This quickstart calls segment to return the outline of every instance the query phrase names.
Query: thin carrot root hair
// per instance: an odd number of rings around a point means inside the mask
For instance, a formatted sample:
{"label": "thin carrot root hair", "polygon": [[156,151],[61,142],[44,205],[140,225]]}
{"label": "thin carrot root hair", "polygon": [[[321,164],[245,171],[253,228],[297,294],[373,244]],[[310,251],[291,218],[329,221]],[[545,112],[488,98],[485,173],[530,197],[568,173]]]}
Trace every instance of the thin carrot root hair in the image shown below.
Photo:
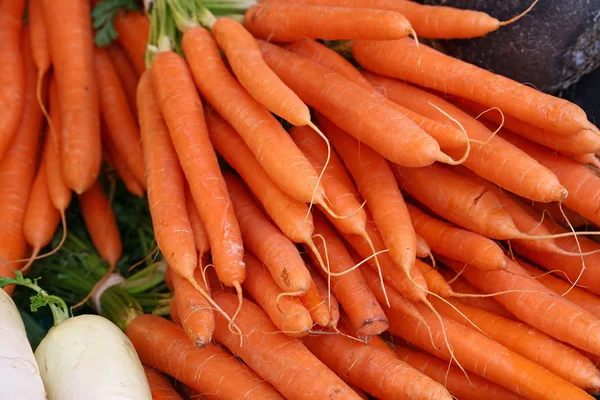
{"label": "thin carrot root hair", "polygon": [[83,305],[93,296],[97,289],[99,287],[109,278],[116,269],[116,264],[114,265],[109,265],[109,268],[102,278],[95,284],[90,292],[78,303],[71,307],[71,309],[76,309],[82,306]]}
{"label": "thin carrot root hair", "polygon": [[471,143],[473,142],[469,137],[464,127],[460,122],[436,105],[430,102],[429,104],[455,123],[463,133],[466,138],[466,149],[464,155],[458,160],[454,160],[449,156],[443,153],[446,156],[444,160],[439,160],[442,162],[451,165],[460,165],[466,161],[470,154],[471,150]]}
{"label": "thin carrot root hair", "polygon": [[538,2],[540,0],[534,0],[530,6],[525,10],[516,16],[510,19],[505,21],[501,21],[499,24],[500,27],[508,25],[519,20],[530,12]]}
{"label": "thin carrot root hair", "polygon": [[[562,296],[564,296],[570,292],[577,284],[586,269],[585,261],[580,242],[576,234],[574,237],[577,247],[581,259],[582,267],[578,276],[571,286]],[[562,207],[562,203],[569,193],[565,193],[561,198],[558,203],[560,212],[567,223],[569,228],[575,234],[575,230],[567,216]]]}
{"label": "thin carrot root hair", "polygon": [[436,268],[436,260],[434,256],[432,251],[431,250],[428,254],[428,256],[431,261],[432,266],[435,270]]}
{"label": "thin carrot root hair", "polygon": [[286,316],[285,312],[281,309],[279,303],[282,297],[297,297],[301,296],[306,292],[304,291],[297,291],[295,292],[283,292],[279,294],[276,298],[276,300],[275,304],[280,313],[284,316]]}
{"label": "thin carrot root hair", "polygon": [[[234,322],[241,310],[243,305],[243,294],[241,284],[237,281],[233,283],[233,285],[237,293],[238,299],[238,307],[229,322],[229,326],[228,327],[231,333],[235,334],[239,333],[240,339],[240,348],[243,344],[243,336],[241,331]],[[237,333],[233,330],[235,326]]]}
{"label": "thin carrot root hair", "polygon": [[416,45],[418,59],[417,60],[417,65],[420,69],[421,65],[421,59],[420,44],[417,33],[416,32],[412,27],[411,25],[409,37],[410,36],[412,36],[415,42],[415,47]]}
{"label": "thin carrot root hair", "polygon": [[54,254],[60,250],[62,246],[65,242],[67,235],[67,229],[66,216],[64,211],[61,211],[61,224],[63,229],[63,233],[60,241],[56,247],[48,252],[41,255],[39,255],[39,251],[41,251],[41,248],[35,248],[29,258],[11,261],[12,262],[19,262],[28,261],[20,270],[20,272],[27,272],[33,263],[34,261],[48,257]]}
{"label": "thin carrot root hair", "polygon": [[[313,122],[309,120],[307,124],[310,128],[316,132],[324,141],[327,147],[327,158],[321,172],[318,177],[312,196],[305,218],[305,222],[310,215],[320,184],[323,176],[328,165],[330,161],[331,153],[331,146],[328,139],[324,134]],[[323,207],[329,212],[332,211],[328,208]]]}
{"label": "thin carrot root hair", "polygon": [[505,116],[501,109],[497,107],[492,107],[483,111],[477,116],[475,118],[476,120],[480,118],[482,116],[490,111],[495,110],[499,112],[501,117],[501,122],[499,125],[489,138],[488,138],[484,141],[475,140],[470,138],[470,142],[482,145],[487,145],[499,132],[503,127],[505,123]]}
{"label": "thin carrot root hair", "polygon": [[[321,234],[316,234],[305,242],[309,248],[313,253],[317,259],[320,268],[327,274],[328,294],[328,310],[331,310],[331,275],[329,264],[330,266],[329,260],[327,246],[325,238]],[[322,240],[324,248],[325,256],[327,263],[325,264],[312,238],[314,237],[318,237]]]}
{"label": "thin carrot root hair", "polygon": [[447,281],[447,284],[450,285],[456,281],[458,279],[459,279],[464,272],[468,266],[468,264],[465,264],[462,269],[458,272],[456,274],[451,280]]}
{"label": "thin carrot root hair", "polygon": [[381,284],[381,288],[386,302],[387,307],[389,308],[391,307],[390,303],[385,286],[381,268],[379,261],[376,255],[376,251],[373,243],[369,235],[364,231],[363,238],[367,243],[371,249],[373,255],[377,270],[379,279]]}
{"label": "thin carrot root hair", "polygon": [[128,272],[132,271],[134,269],[145,262],[149,259],[157,256],[159,252],[159,248],[156,244],[155,239],[152,241],[153,247],[145,257],[132,265],[128,268]]}
{"label": "thin carrot root hair", "polygon": [[329,201],[325,193],[324,195],[324,200],[326,200],[319,203],[318,204],[322,207],[323,207],[326,212],[335,219],[341,220],[346,219],[352,217],[365,207],[366,203],[366,200],[363,201],[359,207],[355,210],[346,215],[339,215],[334,212],[326,203],[326,201]]}

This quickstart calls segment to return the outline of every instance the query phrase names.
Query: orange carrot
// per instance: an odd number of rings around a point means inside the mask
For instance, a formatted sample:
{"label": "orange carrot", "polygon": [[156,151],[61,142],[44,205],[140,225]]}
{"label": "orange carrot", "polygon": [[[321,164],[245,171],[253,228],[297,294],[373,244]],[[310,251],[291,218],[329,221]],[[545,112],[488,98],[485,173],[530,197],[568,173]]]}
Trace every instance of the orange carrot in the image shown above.
{"label": "orange carrot", "polygon": [[594,130],[593,126],[587,119],[585,112],[573,103],[545,94],[530,87],[443,54],[422,44],[419,51],[413,40],[407,38],[393,41],[355,41],[353,48],[353,54],[357,62],[364,67],[376,73],[408,81],[425,87],[466,98],[490,107],[499,107],[503,112],[543,129],[562,134],[572,134],[585,129]]}
{"label": "orange carrot", "polygon": [[140,75],[146,70],[145,56],[150,29],[150,22],[148,18],[145,14],[141,13],[120,11],[114,21],[115,28],[118,33],[118,41],[128,54],[131,61],[134,65]]}
{"label": "orange carrot", "polygon": [[[507,270],[498,271],[486,271],[470,267],[464,269],[463,276],[473,284],[486,293],[494,293],[506,291],[513,291],[495,296],[494,298],[522,321],[557,339],[592,353],[600,355],[600,322],[596,317],[557,295],[549,289],[529,276],[525,270],[515,262],[508,260]],[[455,262],[444,262],[456,271],[462,270],[463,265]],[[523,307],[524,301],[527,307]]]}
{"label": "orange carrot", "polygon": [[[312,279],[310,288],[300,297],[300,300],[303,305],[309,312],[313,321],[318,325],[324,327],[332,325],[332,318],[327,305],[327,297],[322,298],[319,290],[316,285],[315,281],[319,282],[321,287],[323,283],[325,287],[325,294],[327,294],[327,287],[326,283],[322,282],[320,276],[312,271],[310,271]],[[331,298],[332,302],[335,299]],[[331,305],[335,306],[335,303]]]}
{"label": "orange carrot", "polygon": [[564,213],[574,228],[583,227],[587,227],[590,223],[580,215],[564,206],[562,206],[562,211],[558,204],[559,203],[543,203],[535,202],[530,206],[540,213],[550,218],[555,222],[564,227],[568,227],[567,221],[565,219]]}
{"label": "orange carrot", "polygon": [[336,328],[340,317],[340,305],[334,294],[330,291],[326,280],[319,275],[314,268],[310,269],[309,270],[315,286],[321,300],[318,304],[317,308],[311,311],[311,315],[320,315],[321,311],[320,309],[324,309],[329,316],[330,320],[327,326],[334,328]]}
{"label": "orange carrot", "polygon": [[[13,277],[13,270],[18,269],[18,265],[9,261],[23,259],[25,252],[25,242],[23,230],[23,221],[32,183],[35,177],[35,168],[38,151],[38,146],[43,119],[43,115],[36,99],[36,81],[37,75],[31,53],[30,44],[29,29],[24,29],[24,36],[21,45],[24,62],[25,90],[23,116],[15,136],[0,163],[0,228],[0,276]],[[9,286],[4,289],[10,294],[14,290],[14,286]]]}
{"label": "orange carrot", "polygon": [[428,215],[411,204],[406,204],[415,230],[419,234],[423,236],[434,252],[438,253],[455,260],[470,263],[478,268],[494,270],[504,268],[506,264],[504,253],[498,245],[489,239],[467,230],[463,230],[447,224]]}
{"label": "orange carrot", "polygon": [[300,337],[309,334],[313,322],[309,312],[296,297],[282,296],[283,292],[273,279],[271,275],[261,262],[251,253],[246,253],[244,259],[247,270],[247,277],[243,284],[243,287],[269,316],[274,325],[281,331],[290,336]]}
{"label": "orange carrot", "polygon": [[467,381],[462,371],[456,366],[450,366],[445,362],[429,354],[412,350],[399,346],[394,346],[393,349],[395,353],[400,359],[431,378],[445,386],[451,394],[462,400],[479,400],[482,398],[489,400],[523,400],[523,397],[509,391],[474,374],[469,374],[469,380]]}
{"label": "orange carrot", "polygon": [[432,255],[430,246],[429,245],[425,239],[418,235],[415,235],[416,239],[416,254],[417,258],[426,258],[431,256]]}
{"label": "orange carrot", "polygon": [[[177,310],[177,316],[187,335],[191,338],[193,343],[199,348],[203,348],[211,342],[215,324],[213,309],[207,299],[199,293],[192,284],[178,274],[173,274],[173,283],[175,293],[178,299],[176,304]],[[204,285],[202,278],[202,270],[196,269],[194,276],[196,281],[210,296],[210,288]]]}
{"label": "orange carrot", "polygon": [[140,144],[140,134],[134,117],[130,110],[125,92],[116,71],[105,50],[96,47],[94,58],[96,75],[98,81],[100,105],[102,115],[102,119],[106,125],[107,131],[117,151],[123,158],[126,164],[137,180],[145,186],[145,173],[142,151]]}
{"label": "orange carrot", "polygon": [[254,194],[272,220],[289,239],[296,243],[302,243],[311,238],[314,229],[312,221],[312,214],[308,214],[308,206],[304,203],[293,198],[282,190],[266,173],[248,147],[241,138],[225,120],[219,116],[215,110],[206,107],[205,112],[208,129],[211,140],[215,148],[231,167],[235,169]]}
{"label": "orange carrot", "polygon": [[80,195],[79,202],[83,218],[88,232],[96,249],[100,255],[109,265],[111,269],[114,269],[122,254],[122,244],[120,235],[117,224],[116,217],[99,181],[97,181],[94,185],[85,192]]}
{"label": "orange carrot", "polygon": [[293,91],[288,88],[266,64],[263,59],[254,37],[238,22],[230,18],[222,17],[216,20],[211,28],[211,32],[219,46],[225,54],[231,68],[241,84],[257,101],[278,116],[295,125],[307,125],[311,118],[309,109],[298,97]]}
{"label": "orange carrot", "polygon": [[129,192],[139,197],[144,197],[145,191],[145,182],[143,186],[133,174],[127,165],[121,154],[118,152],[112,139],[106,131],[104,124],[102,124],[103,148],[106,154],[105,155],[109,164],[117,173],[125,185]]}
{"label": "orange carrot", "polygon": [[182,398],[177,392],[173,386],[168,378],[159,372],[151,368],[144,366],[144,371],[149,384],[152,397],[153,400],[182,400]]}
{"label": "orange carrot", "polygon": [[[198,27],[186,30],[183,36],[183,49],[197,85],[202,94],[215,110],[229,122],[242,137],[269,177],[285,192],[300,202],[324,204],[324,195],[322,187],[318,186],[318,175],[274,117],[250,95],[229,71],[222,60],[217,46],[209,32],[203,28]],[[236,106],[232,108],[231,103],[235,102]]]}
{"label": "orange carrot", "polygon": [[4,111],[0,124],[0,160],[2,160],[16,133],[24,113],[26,90],[24,58],[22,54],[23,49],[21,45],[22,22],[26,1],[22,0],[4,1],[0,4],[0,52],[5,60],[1,63],[0,80],[0,102]]}
{"label": "orange carrot", "polygon": [[[271,322],[266,314],[255,304],[246,299],[236,320],[244,336],[243,346],[237,337],[227,329],[227,322],[221,315],[216,315],[215,338],[248,364],[255,372],[272,385],[287,399],[304,399],[308,396],[312,398],[343,399],[361,399],[348,386],[304,347],[299,340],[278,332],[278,328]],[[224,292],[215,292],[214,297],[216,302],[228,313],[233,313],[237,306],[237,298],[232,294]],[[290,363],[291,358],[294,362]]]}
{"label": "orange carrot", "polygon": [[[157,54],[152,64],[152,86],[169,131],[182,168],[189,183],[192,195],[208,234],[214,265],[221,282],[228,286],[233,286],[241,293],[241,284],[246,276],[243,261],[243,245],[239,227],[216,156],[208,135],[201,102],[185,60],[175,52],[167,51]],[[172,77],[178,77],[175,82]]]}
{"label": "orange carrot", "polygon": [[409,0],[274,0],[278,2],[290,2],[304,4],[315,4],[333,6],[350,7],[362,9],[368,8],[397,11],[407,18],[419,36],[435,39],[463,39],[483,36],[510,22],[501,22],[485,13],[473,10],[453,8],[454,7],[423,5]]}
{"label": "orange carrot", "polygon": [[[28,2],[28,13],[29,25],[31,33],[31,49],[34,62],[38,71],[38,81],[37,85],[38,95],[38,101],[41,101],[41,97],[42,81],[51,66],[50,52],[48,42],[47,32],[43,9],[42,0],[34,0]],[[39,104],[43,109],[44,105]]]}
{"label": "orange carrot", "polygon": [[289,87],[299,95],[301,99],[353,136],[373,148],[385,157],[397,163],[416,167],[429,165],[435,161],[450,161],[449,157],[442,153],[436,141],[424,132],[407,117],[388,104],[385,98],[375,95],[325,67],[311,60],[260,40],[259,45],[266,62]]}
{"label": "orange carrot", "polygon": [[427,283],[429,290],[435,294],[444,298],[448,298],[453,295],[453,291],[449,284],[445,280],[442,275],[430,266],[424,263],[419,260],[415,260],[415,265],[423,275]]}
{"label": "orange carrot", "polygon": [[[457,308],[464,316],[461,315],[451,306],[436,299],[432,299],[432,303],[440,313],[466,326],[474,324],[492,339],[521,355],[535,362],[569,382],[584,389],[594,389],[600,387],[600,374],[592,363],[584,356],[576,350],[523,323],[504,318],[474,307],[469,306],[459,301],[452,301],[452,306]],[[560,363],[555,362],[560,359]]]}
{"label": "orange carrot", "polygon": [[355,341],[339,335],[317,335],[307,337],[302,339],[303,344],[335,373],[347,382],[357,385],[377,398],[412,399],[451,399],[450,395],[443,386],[424,375],[397,358],[391,350],[382,343],[377,346],[374,342],[384,342],[378,337],[374,337],[366,344]]}
{"label": "orange carrot", "polygon": [[267,400],[265,399],[283,399],[272,386],[261,379],[250,369],[221,347],[213,344],[209,344],[201,349],[196,348],[190,341],[183,329],[163,318],[152,315],[141,315],[133,320],[127,328],[126,333],[133,344],[142,362],[168,375],[177,377],[179,381],[203,393],[210,393],[219,398]]}
{"label": "orange carrot", "polygon": [[[448,318],[442,317],[446,335],[451,346],[455,357],[464,368],[490,381],[500,385],[529,399],[549,400],[570,399],[592,399],[589,395],[582,390],[558,377],[537,364],[510,350],[495,341],[472,329]],[[415,304],[419,311],[425,318],[427,324],[417,323],[405,316],[394,312],[389,312],[390,326],[392,333],[447,361],[451,356],[443,338],[440,323],[437,318],[431,311],[421,304]],[[433,344],[428,333],[429,328],[433,334]]]}
{"label": "orange carrot", "polygon": [[234,175],[226,171],[223,174],[232,202],[236,217],[239,222],[243,240],[246,248],[255,254],[266,266],[278,287],[285,292],[299,296],[307,291],[311,283],[311,277],[295,245],[278,230],[267,218],[255,203],[241,181]]}
{"label": "orange carrot", "polygon": [[46,19],[50,51],[57,83],[61,113],[61,163],[64,182],[77,193],[81,194],[93,185],[99,173],[101,164],[101,137],[100,132],[98,90],[94,68],[93,43],[89,2],[76,0],[63,0],[59,2],[48,0],[42,0]]}
{"label": "orange carrot", "polygon": [[[434,94],[400,81],[378,76],[374,74],[365,74],[372,84],[384,91],[391,100],[424,116],[447,124],[454,125],[452,118],[459,122],[465,129],[470,139],[473,139],[481,143],[472,142],[470,155],[463,164],[480,176],[512,192],[532,200],[546,202],[560,200],[565,193],[565,189],[560,185],[556,176],[524,152],[499,137],[493,135],[492,131],[459,108],[451,104]],[[519,174],[507,173],[498,165],[509,165],[516,170],[523,171]],[[453,155],[459,157],[463,155],[463,150],[448,148],[448,152]],[[446,142],[441,140],[440,144],[444,150]],[[444,111],[448,116],[441,112],[436,107]]]}
{"label": "orange carrot", "polygon": [[356,39],[387,40],[404,38],[410,34],[412,29],[410,23],[402,14],[392,11],[368,9],[357,10],[352,8],[301,4],[287,4],[276,2],[262,2],[250,8],[244,15],[244,25],[255,37],[274,42],[291,42],[304,38],[331,40]]}
{"label": "orange carrot", "polygon": [[118,43],[113,43],[105,49],[118,76],[125,93],[131,111],[137,122],[136,92],[139,79],[139,74],[123,49]]}
{"label": "orange carrot", "polygon": [[[323,240],[317,242],[317,248],[324,259],[328,258],[330,271],[336,274],[344,274],[330,277],[331,290],[347,314],[352,331],[361,336],[372,336],[377,335],[388,329],[388,325],[384,313],[359,270],[345,272],[354,266],[354,261],[346,249],[342,241],[326,220],[323,215],[318,212],[314,214],[315,233],[321,235]],[[317,258],[313,255],[309,254],[314,264]],[[325,276],[325,271],[319,271]]]}
{"label": "orange carrot", "polygon": [[210,245],[205,226],[200,217],[198,210],[191,194],[189,186],[186,181],[185,188],[186,210],[188,215],[196,246],[196,249],[200,258],[210,250]]}

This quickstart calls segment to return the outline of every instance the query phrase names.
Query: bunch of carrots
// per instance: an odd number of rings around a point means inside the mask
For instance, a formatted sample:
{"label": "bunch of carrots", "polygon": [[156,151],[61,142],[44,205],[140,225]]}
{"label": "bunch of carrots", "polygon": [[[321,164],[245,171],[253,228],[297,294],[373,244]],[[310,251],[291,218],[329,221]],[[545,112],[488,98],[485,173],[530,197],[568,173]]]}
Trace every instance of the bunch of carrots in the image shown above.
{"label": "bunch of carrots", "polygon": [[116,171],[132,195],[148,198],[156,242],[168,267],[166,277],[171,290],[170,319],[152,315],[139,315],[123,328],[144,363],[154,398],[178,398],[173,381],[185,387],[186,395],[228,399],[360,399],[589,399],[600,387],[600,247],[593,227],[600,224],[599,129],[573,104],[443,54],[419,40],[479,37],[526,17],[532,6],[511,20],[502,22],[484,13],[439,6],[425,6],[406,0],[153,0],[142,13],[134,1],[28,0],[0,0],[0,54],[5,55],[0,93],[3,116],[0,126],[0,275],[7,276],[60,249],[60,245],[43,253],[61,222],[67,233],[65,214],[74,191],[92,241],[112,273],[124,250],[110,199],[100,183],[102,164]]}

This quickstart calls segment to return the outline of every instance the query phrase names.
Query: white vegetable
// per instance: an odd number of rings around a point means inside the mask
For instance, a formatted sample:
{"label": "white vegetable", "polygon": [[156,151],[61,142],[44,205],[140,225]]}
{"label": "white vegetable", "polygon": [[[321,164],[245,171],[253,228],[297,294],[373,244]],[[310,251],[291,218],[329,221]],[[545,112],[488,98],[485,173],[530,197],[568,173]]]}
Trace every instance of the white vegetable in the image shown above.
{"label": "white vegetable", "polygon": [[96,315],[81,315],[66,320],[53,328],[37,348],[35,356],[40,366],[40,371],[50,400],[153,400],[142,365],[134,348],[127,336],[115,325],[107,319]]}
{"label": "white vegetable", "polygon": [[0,288],[0,400],[18,399],[27,400],[41,400],[46,399],[45,390],[35,357],[27,338],[25,328],[19,312],[11,298],[5,291]]}

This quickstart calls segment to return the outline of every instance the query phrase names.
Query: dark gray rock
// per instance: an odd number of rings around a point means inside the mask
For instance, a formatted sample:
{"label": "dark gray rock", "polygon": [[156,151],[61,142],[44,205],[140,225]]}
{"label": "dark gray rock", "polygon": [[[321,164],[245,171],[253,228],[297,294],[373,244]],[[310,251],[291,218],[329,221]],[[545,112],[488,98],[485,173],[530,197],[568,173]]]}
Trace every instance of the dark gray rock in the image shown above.
{"label": "dark gray rock", "polygon": [[[540,0],[530,13],[518,21],[480,38],[465,40],[437,41],[436,46],[449,54],[524,83],[529,83],[541,90],[549,92],[555,92],[565,88],[575,82],[582,76],[600,66],[600,0]],[[502,21],[510,19],[524,10],[530,5],[532,0],[422,0],[427,4],[445,5],[460,8],[483,11]]]}
{"label": "dark gray rock", "polygon": [[585,110],[591,122],[600,128],[600,68],[586,75],[564,92],[564,97],[577,104]]}

